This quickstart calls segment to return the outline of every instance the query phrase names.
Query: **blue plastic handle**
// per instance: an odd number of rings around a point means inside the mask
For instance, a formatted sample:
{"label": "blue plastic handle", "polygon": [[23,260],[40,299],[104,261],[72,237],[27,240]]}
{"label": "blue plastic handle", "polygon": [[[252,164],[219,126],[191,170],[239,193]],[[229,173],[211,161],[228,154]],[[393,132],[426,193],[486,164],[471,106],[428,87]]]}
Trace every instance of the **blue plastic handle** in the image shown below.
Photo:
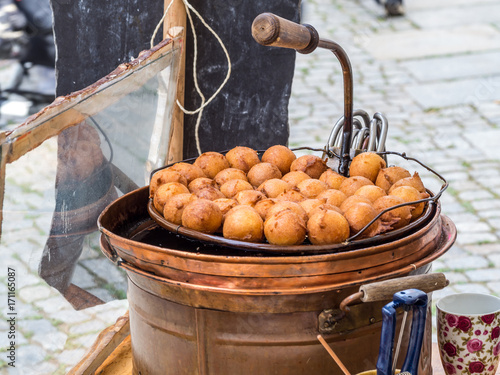
{"label": "blue plastic handle", "polygon": [[408,348],[405,360],[401,372],[406,371],[413,375],[417,375],[418,370],[418,366],[425,328],[428,298],[425,292],[415,289],[408,289],[394,294],[393,301],[383,307],[382,311],[383,317],[383,321],[378,361],[377,362],[377,375],[394,375],[392,372],[392,362],[396,324],[396,309],[401,307],[407,310],[412,309],[413,314],[411,331]]}

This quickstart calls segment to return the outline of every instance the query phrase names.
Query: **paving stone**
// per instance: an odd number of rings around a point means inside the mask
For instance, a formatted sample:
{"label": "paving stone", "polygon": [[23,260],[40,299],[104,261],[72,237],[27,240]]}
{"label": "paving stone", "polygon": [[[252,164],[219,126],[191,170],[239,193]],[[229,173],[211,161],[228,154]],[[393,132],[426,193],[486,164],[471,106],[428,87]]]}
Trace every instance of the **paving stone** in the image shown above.
{"label": "paving stone", "polygon": [[74,365],[78,363],[85,354],[87,350],[81,349],[74,349],[72,350],[66,350],[60,353],[57,358],[60,362],[65,364]]}
{"label": "paving stone", "polygon": [[[463,135],[473,144],[477,144],[481,145],[481,152],[489,158],[494,159],[498,159],[498,154],[496,149],[500,141],[500,130],[490,130],[486,131],[471,132]],[[495,96],[498,97],[498,95]]]}
{"label": "paving stone", "polygon": [[441,80],[446,80],[496,74],[500,73],[500,68],[498,63],[500,60],[500,52],[487,52],[470,55],[457,55],[433,58],[422,60],[406,61],[401,63],[405,68],[421,82]]}
{"label": "paving stone", "polygon": [[430,28],[439,29],[452,26],[459,26],[465,24],[484,24],[500,22],[500,4],[485,3],[481,4],[469,3],[468,6],[457,6],[448,8],[434,9],[415,11],[407,13],[407,17],[415,24],[422,28],[426,29]]}
{"label": "paving stone", "polygon": [[24,332],[30,332],[34,334],[46,335],[52,333],[56,332],[57,330],[48,320],[44,319],[30,319],[32,320],[25,319],[21,319],[18,323],[20,329]]}
{"label": "paving stone", "polygon": [[28,366],[36,365],[44,361],[47,353],[44,349],[37,345],[26,345],[17,347],[17,352],[16,365],[22,368]]}
{"label": "paving stone", "polygon": [[496,268],[498,269],[479,269],[475,270],[465,271],[465,274],[471,281],[476,282],[500,281],[500,268]]}
{"label": "paving stone", "polygon": [[72,309],[71,310],[67,309],[69,310],[62,310],[56,312],[58,313],[54,314],[54,316],[57,320],[67,324],[69,325],[82,322],[87,321],[91,319],[91,313],[87,312],[87,309],[85,310],[76,311]]}
{"label": "paving stone", "polygon": [[64,332],[55,331],[57,332],[52,332],[44,334],[40,333],[36,333],[32,338],[32,340],[39,343],[43,348],[49,352],[54,352],[63,350],[65,346],[68,337]]}
{"label": "paving stone", "polygon": [[481,233],[460,233],[458,237],[457,238],[457,242],[462,245],[467,244],[475,244],[489,242],[494,242],[498,241],[498,237],[495,235],[491,233],[485,232]]}
{"label": "paving stone", "polygon": [[472,269],[480,269],[488,267],[488,261],[484,257],[478,256],[462,256],[455,259],[447,259],[445,263],[449,269],[459,269],[463,270]]}
{"label": "paving stone", "polygon": [[71,304],[66,300],[60,296],[55,296],[48,299],[36,301],[34,304],[41,309],[46,313],[51,314],[56,314],[60,311],[68,310],[72,308]]}
{"label": "paving stone", "polygon": [[372,36],[370,42],[366,47],[369,53],[375,58],[379,60],[393,60],[419,58],[460,53],[494,50],[500,48],[499,32],[494,27],[487,25],[468,25],[454,28],[425,30],[413,30],[394,33],[387,32]]}
{"label": "paving stone", "polygon": [[489,244],[469,245],[468,245],[464,247],[465,250],[470,253],[475,255],[486,256],[484,255],[489,256],[489,255],[499,253],[500,249],[500,243],[493,243]]}
{"label": "paving stone", "polygon": [[500,96],[500,87],[497,77],[482,77],[478,79],[463,79],[451,81],[442,81],[422,84],[408,85],[406,88],[407,93],[413,98],[425,109],[458,105],[465,103],[469,103],[475,105],[483,101],[487,101]]}
{"label": "paving stone", "polygon": [[117,267],[112,264],[108,259],[103,257],[96,259],[89,259],[82,262],[83,266],[99,277],[106,280],[110,283],[117,283],[122,282],[126,280],[126,274]]}
{"label": "paving stone", "polygon": [[[497,252],[487,256],[487,258],[495,267],[500,268],[500,245]],[[500,276],[499,277],[500,279]]]}
{"label": "paving stone", "polygon": [[74,335],[81,334],[85,334],[91,332],[97,332],[105,328],[106,328],[106,324],[98,320],[93,320],[86,322],[72,325],[69,329],[69,333]]}
{"label": "paving stone", "polygon": [[72,279],[71,278],[72,283],[83,289],[89,289],[97,286],[96,281],[94,278],[86,269],[79,265],[77,265],[74,272]]}
{"label": "paving stone", "polygon": [[482,284],[478,283],[468,283],[466,284],[455,284],[451,287],[458,293],[479,293],[488,294],[492,292],[487,287]]}
{"label": "paving stone", "polygon": [[53,295],[53,291],[49,286],[45,285],[37,285],[33,286],[28,286],[21,288],[19,292],[19,296],[25,301],[31,301],[29,302],[45,299],[52,295]]}

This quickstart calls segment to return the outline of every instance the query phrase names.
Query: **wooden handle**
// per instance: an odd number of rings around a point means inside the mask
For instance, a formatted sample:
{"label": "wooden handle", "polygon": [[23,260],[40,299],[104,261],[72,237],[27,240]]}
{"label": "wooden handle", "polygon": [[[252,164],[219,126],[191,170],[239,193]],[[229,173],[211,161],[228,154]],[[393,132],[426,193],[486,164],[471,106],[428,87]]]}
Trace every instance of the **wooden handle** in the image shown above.
{"label": "wooden handle", "polygon": [[419,289],[426,293],[441,289],[447,286],[449,282],[448,281],[443,273],[433,273],[422,275],[410,276],[378,282],[361,286],[359,291],[363,293],[361,301],[366,302],[383,301],[392,299],[394,293],[407,289]]}
{"label": "wooden handle", "polygon": [[252,35],[259,44],[266,46],[273,46],[301,50],[306,48],[311,43],[311,32],[307,27],[282,18],[271,13],[262,13],[253,20],[252,27]]}

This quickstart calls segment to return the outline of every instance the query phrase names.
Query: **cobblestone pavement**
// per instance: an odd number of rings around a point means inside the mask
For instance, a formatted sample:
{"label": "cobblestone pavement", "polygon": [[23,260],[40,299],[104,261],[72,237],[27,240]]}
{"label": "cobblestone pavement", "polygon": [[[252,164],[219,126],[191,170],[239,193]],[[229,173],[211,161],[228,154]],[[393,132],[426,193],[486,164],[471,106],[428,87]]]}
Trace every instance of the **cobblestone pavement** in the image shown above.
{"label": "cobblestone pavement", "polygon": [[[459,230],[455,246],[434,264],[434,271],[443,271],[451,282],[450,286],[434,295],[435,300],[448,293],[471,291],[497,294],[500,289],[500,161],[497,150],[500,139],[500,6],[493,0],[464,1],[460,0],[407,0],[405,17],[385,19],[382,9],[372,0],[306,0],[303,7],[303,22],[314,25],[322,37],[337,41],[347,50],[354,72],[354,105],[372,114],[380,110],[389,120],[387,149],[406,153],[422,161],[443,175],[451,184],[441,199],[443,212],[453,220]],[[17,343],[17,369],[8,368],[4,355],[0,360],[0,374],[63,374],[82,357],[100,331],[111,324],[127,310],[127,302],[124,298],[125,276],[108,265],[100,253],[95,235],[86,239],[84,252],[75,272],[75,283],[106,300],[119,299],[84,311],[75,311],[62,296],[38,277],[37,268],[50,225],[54,201],[52,189],[55,175],[56,143],[50,140],[33,152],[8,167],[4,221],[0,257],[2,267],[15,267],[18,282],[17,309],[19,319]],[[341,68],[331,52],[319,50],[309,55],[298,55],[290,105],[291,146],[324,146],[333,125],[342,113],[343,102]],[[29,114],[31,106],[24,98],[11,96],[0,108],[2,129],[13,126]],[[0,348],[7,347],[7,304],[0,303]],[[0,82],[12,76],[16,68],[14,62],[2,61],[0,67]],[[429,172],[416,168],[433,191],[439,190],[440,184]],[[0,301],[7,301],[6,273],[0,273]],[[107,280],[102,279],[102,270],[106,270]]]}

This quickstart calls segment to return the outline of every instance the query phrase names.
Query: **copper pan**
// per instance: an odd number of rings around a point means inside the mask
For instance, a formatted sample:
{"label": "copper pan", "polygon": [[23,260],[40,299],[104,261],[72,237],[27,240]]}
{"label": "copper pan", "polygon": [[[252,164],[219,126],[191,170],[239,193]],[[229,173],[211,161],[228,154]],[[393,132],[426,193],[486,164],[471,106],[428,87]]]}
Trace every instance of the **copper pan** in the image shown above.
{"label": "copper pan", "polygon": [[[390,242],[364,248],[331,253],[296,255],[280,255],[232,250],[192,242],[159,227],[150,219],[146,209],[148,198],[147,186],[122,197],[109,206],[100,216],[99,225],[102,232],[103,251],[113,261],[118,264],[126,264],[158,276],[181,282],[227,288],[261,289],[265,288],[283,290],[294,288],[315,287],[323,285],[338,285],[375,278],[385,274],[411,268],[423,259],[442,254],[450,248],[456,238],[456,231],[452,222],[440,213],[440,205],[434,205],[430,221],[426,225],[405,237]],[[155,233],[155,237],[161,244],[153,244],[143,240],[149,233]]]}

